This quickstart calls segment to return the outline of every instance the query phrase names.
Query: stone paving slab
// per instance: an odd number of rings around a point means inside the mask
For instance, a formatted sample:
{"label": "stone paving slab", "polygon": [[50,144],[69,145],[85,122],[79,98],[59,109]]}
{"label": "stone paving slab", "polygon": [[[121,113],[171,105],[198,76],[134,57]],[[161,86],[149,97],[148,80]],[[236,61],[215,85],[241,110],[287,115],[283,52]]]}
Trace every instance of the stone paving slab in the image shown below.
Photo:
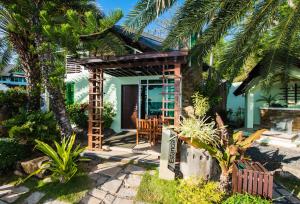
{"label": "stone paving slab", "polygon": [[82,199],[80,203],[83,204],[98,204],[102,203],[102,201],[92,196],[88,195],[86,196]]}
{"label": "stone paving slab", "polygon": [[140,175],[144,174],[146,170],[145,169],[145,168],[134,165],[131,165],[131,164],[127,166],[124,171],[127,173]]}
{"label": "stone paving slab", "polygon": [[109,180],[101,186],[101,189],[106,191],[110,193],[110,194],[114,194],[118,191],[122,184],[122,181],[117,179],[111,179]]}
{"label": "stone paving slab", "polygon": [[95,188],[91,190],[88,194],[100,200],[103,200],[105,197],[107,193],[108,192]]}
{"label": "stone paving slab", "polygon": [[112,201],[114,201],[116,197],[115,196],[108,193],[104,199],[103,198],[103,202],[106,204],[110,204],[114,202]]}
{"label": "stone paving slab", "polygon": [[33,192],[30,196],[25,199],[24,203],[27,204],[37,204],[45,195],[46,194],[41,192],[35,191],[37,192]]}
{"label": "stone paving slab", "polygon": [[127,198],[132,199],[136,196],[137,192],[136,189],[123,187],[118,191],[117,196],[121,198]]}
{"label": "stone paving slab", "polygon": [[110,179],[109,178],[109,177],[106,176],[100,175],[97,180],[96,183],[97,186],[101,186],[103,184]]}
{"label": "stone paving slab", "polygon": [[113,166],[115,167],[107,168],[98,172],[100,174],[105,175],[111,177],[115,177],[122,169],[122,167],[117,166]]}
{"label": "stone paving slab", "polygon": [[114,204],[133,204],[134,203],[133,200],[118,198],[116,198],[113,203]]}
{"label": "stone paving slab", "polygon": [[1,200],[8,203],[12,203],[16,201],[21,195],[26,193],[29,192],[29,188],[28,188],[24,186],[18,186],[20,187],[13,188],[11,193],[10,191],[10,193],[5,195],[5,196],[1,198]]}
{"label": "stone paving slab", "polygon": [[12,189],[15,187],[11,184],[5,184],[7,185],[0,186],[0,197],[1,197],[7,194],[12,192]]}
{"label": "stone paving slab", "polygon": [[129,174],[127,178],[125,180],[124,178],[124,183],[125,187],[130,188],[138,188],[141,182],[142,178],[140,175]]}

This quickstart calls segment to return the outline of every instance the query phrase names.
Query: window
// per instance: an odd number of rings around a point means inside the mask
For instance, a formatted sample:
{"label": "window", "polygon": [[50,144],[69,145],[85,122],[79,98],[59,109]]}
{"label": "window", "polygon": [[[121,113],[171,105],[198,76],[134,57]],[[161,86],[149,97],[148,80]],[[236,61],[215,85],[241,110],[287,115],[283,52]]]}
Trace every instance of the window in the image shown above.
{"label": "window", "polygon": [[67,83],[66,86],[66,101],[67,105],[75,104],[74,103],[74,98],[75,92],[74,94],[75,88],[75,83],[73,82],[69,83]]}

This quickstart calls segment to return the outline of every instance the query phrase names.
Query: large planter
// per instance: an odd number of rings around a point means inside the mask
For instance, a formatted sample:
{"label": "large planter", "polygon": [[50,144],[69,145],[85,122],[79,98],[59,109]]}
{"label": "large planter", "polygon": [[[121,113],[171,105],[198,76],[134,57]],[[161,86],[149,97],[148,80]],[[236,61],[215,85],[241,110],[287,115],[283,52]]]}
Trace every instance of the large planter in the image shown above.
{"label": "large planter", "polygon": [[220,168],[216,160],[210,156],[210,155],[206,150],[202,149],[197,149],[187,144],[182,144],[181,146],[180,159],[180,170],[183,174],[183,178],[185,179],[189,177],[201,177],[208,180],[219,180],[220,174]]}

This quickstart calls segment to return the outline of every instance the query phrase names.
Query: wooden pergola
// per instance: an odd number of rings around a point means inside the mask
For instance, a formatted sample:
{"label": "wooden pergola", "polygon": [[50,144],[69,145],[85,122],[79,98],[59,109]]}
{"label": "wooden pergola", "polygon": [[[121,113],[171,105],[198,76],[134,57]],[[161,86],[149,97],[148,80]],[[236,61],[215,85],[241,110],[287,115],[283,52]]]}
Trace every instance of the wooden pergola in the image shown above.
{"label": "wooden pergola", "polygon": [[[174,126],[178,126],[181,112],[181,72],[187,61],[187,51],[172,51],[168,52],[163,52],[149,53],[135,54],[123,56],[113,56],[98,58],[93,58],[83,59],[80,63],[89,69],[89,109],[88,136],[88,146],[90,150],[102,150],[103,136],[103,122],[102,118],[103,106],[103,91],[104,73],[117,77],[136,76],[144,76],[157,75],[161,76],[163,89],[162,93],[162,119],[170,121]],[[169,103],[173,103],[175,107],[169,108]],[[174,114],[170,115],[171,110]]]}

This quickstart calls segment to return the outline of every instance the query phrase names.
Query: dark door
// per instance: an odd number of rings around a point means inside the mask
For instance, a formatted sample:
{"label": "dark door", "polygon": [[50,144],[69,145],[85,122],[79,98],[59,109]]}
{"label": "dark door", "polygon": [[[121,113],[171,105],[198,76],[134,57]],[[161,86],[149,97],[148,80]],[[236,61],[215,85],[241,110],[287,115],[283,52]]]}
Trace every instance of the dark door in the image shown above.
{"label": "dark door", "polygon": [[121,128],[124,129],[135,129],[136,127],[136,120],[138,117],[138,85],[122,85],[122,90],[121,95],[122,99],[121,115]]}

